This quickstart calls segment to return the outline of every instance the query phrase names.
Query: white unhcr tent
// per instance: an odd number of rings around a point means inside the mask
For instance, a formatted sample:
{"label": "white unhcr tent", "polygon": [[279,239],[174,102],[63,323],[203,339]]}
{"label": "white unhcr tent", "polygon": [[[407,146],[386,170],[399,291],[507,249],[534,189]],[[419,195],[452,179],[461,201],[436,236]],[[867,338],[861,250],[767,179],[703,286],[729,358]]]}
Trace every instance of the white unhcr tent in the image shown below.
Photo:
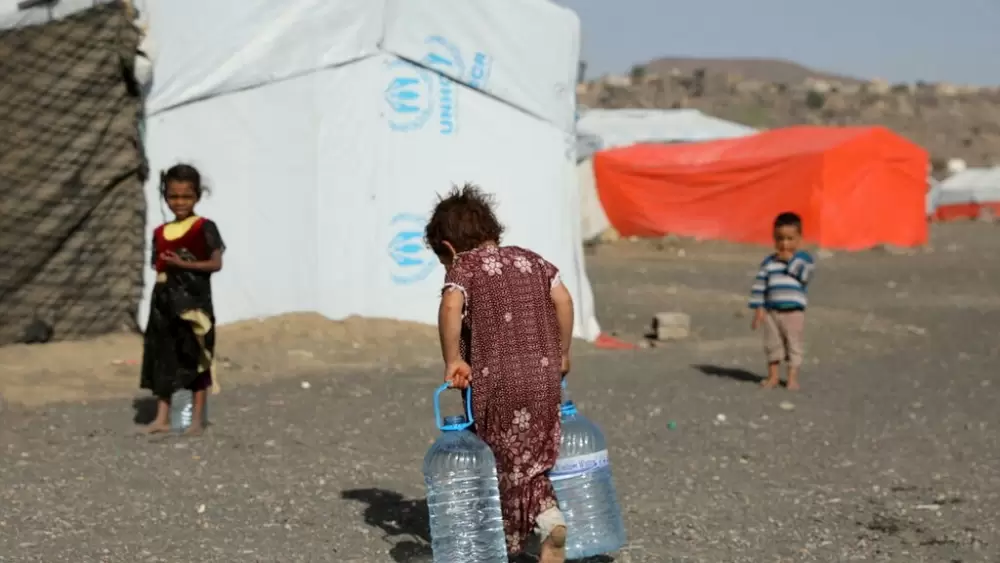
{"label": "white unhcr tent", "polygon": [[[356,315],[434,323],[443,270],[420,237],[434,198],[455,183],[475,182],[498,195],[500,216],[507,226],[506,243],[529,246],[555,262],[577,303],[576,336],[594,340],[598,335],[592,293],[583,265],[575,172],[574,89],[579,47],[579,22],[574,13],[545,0],[147,0],[136,3],[150,32],[154,76],[146,107],[146,150],[153,172],[185,160],[203,171],[213,191],[198,210],[218,223],[228,246],[225,270],[213,281],[219,323],[311,310],[333,319]],[[166,216],[155,181],[147,185],[148,235]],[[146,267],[146,290],[138,321],[145,324],[153,275]]]}
{"label": "white unhcr tent", "polygon": [[581,233],[585,241],[602,234],[610,225],[598,196],[591,158],[594,152],[645,143],[697,142],[745,136],[757,133],[753,128],[716,118],[693,109],[661,110],[637,109],[595,109],[585,111],[577,123],[578,140],[577,145],[578,155],[577,175],[581,206]]}

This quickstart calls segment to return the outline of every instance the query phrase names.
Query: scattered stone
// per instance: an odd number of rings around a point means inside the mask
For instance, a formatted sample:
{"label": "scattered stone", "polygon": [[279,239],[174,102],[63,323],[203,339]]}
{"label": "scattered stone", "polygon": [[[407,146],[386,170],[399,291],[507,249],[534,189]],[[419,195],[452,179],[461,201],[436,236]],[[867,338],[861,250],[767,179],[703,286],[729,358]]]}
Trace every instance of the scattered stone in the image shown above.
{"label": "scattered stone", "polygon": [[603,243],[613,243],[619,241],[621,237],[618,231],[612,227],[602,232],[597,238],[598,242]]}
{"label": "scattered stone", "polygon": [[654,317],[652,327],[656,340],[663,341],[678,340],[687,338],[690,334],[690,316],[686,314],[678,312],[667,312],[663,313],[659,313]]}
{"label": "scattered stone", "polygon": [[816,252],[816,257],[821,260],[831,259],[835,256],[834,252],[825,249],[821,249]]}
{"label": "scattered stone", "polygon": [[911,256],[916,254],[915,250],[911,248],[900,247],[895,245],[883,244],[875,247],[875,249],[893,256]]}
{"label": "scattered stone", "polygon": [[311,388],[311,384],[309,382],[305,381],[301,382],[301,388],[307,390]]}
{"label": "scattered stone", "polygon": [[792,411],[796,408],[794,404],[788,401],[783,401],[779,404],[779,408],[780,408],[785,411]]}

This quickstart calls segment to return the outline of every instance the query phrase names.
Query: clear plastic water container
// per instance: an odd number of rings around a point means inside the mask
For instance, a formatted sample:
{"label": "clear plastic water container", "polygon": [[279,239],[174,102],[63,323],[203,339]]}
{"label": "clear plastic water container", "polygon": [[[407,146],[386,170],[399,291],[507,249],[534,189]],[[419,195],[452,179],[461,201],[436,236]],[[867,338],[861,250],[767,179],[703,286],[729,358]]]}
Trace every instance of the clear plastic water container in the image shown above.
{"label": "clear plastic water container", "polygon": [[564,399],[561,409],[562,434],[559,457],[549,476],[553,484],[558,501],[567,523],[566,559],[579,559],[611,553],[625,546],[627,537],[613,481],[607,444],[603,433],[595,424],[578,412],[576,406],[566,395],[564,382]]}
{"label": "clear plastic water container", "polygon": [[[170,412],[170,417],[171,429],[176,432],[184,432],[192,425],[193,419],[193,394],[190,390],[184,389],[180,389],[171,395]],[[208,413],[207,400],[202,415],[202,421],[203,425],[207,425]]]}
{"label": "clear plastic water container", "polygon": [[508,559],[502,518],[495,457],[487,444],[469,430],[473,422],[471,407],[471,390],[466,390],[466,416],[448,416],[442,421],[440,407],[440,395],[450,387],[443,385],[434,394],[434,407],[436,423],[441,433],[424,457],[423,470],[426,485],[433,558],[433,563],[507,563]]}

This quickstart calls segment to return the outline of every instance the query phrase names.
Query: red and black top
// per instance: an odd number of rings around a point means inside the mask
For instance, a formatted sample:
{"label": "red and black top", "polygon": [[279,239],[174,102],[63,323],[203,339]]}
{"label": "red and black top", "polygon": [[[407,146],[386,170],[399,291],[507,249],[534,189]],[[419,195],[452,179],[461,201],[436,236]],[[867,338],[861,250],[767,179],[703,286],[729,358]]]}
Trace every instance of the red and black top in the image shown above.
{"label": "red and black top", "polygon": [[202,217],[198,217],[183,235],[175,239],[167,239],[163,233],[167,224],[161,225],[155,229],[153,238],[151,262],[157,272],[167,272],[167,266],[160,258],[161,253],[172,252],[187,261],[204,261],[210,259],[214,251],[225,249],[219,232],[214,222]]}

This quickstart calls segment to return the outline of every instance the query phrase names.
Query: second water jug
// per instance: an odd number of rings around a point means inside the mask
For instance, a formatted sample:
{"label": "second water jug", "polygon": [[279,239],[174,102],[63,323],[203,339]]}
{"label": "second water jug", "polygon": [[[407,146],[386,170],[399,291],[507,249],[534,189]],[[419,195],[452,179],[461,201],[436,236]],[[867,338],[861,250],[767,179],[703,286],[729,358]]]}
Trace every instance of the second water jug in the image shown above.
{"label": "second water jug", "polygon": [[626,544],[627,538],[613,482],[607,445],[602,431],[592,422],[579,413],[571,400],[564,400],[561,409],[562,434],[559,457],[550,475],[559,504],[567,523],[567,536],[566,553],[567,559],[581,559],[609,553],[621,549]]}
{"label": "second water jug", "polygon": [[[171,429],[175,432],[183,432],[187,430],[193,422],[193,394],[190,390],[184,389],[180,389],[172,394],[170,408],[170,417]],[[202,414],[202,424],[207,426],[208,410],[206,400],[206,404]]]}
{"label": "second water jug", "polygon": [[466,416],[448,416],[442,421],[440,409],[440,395],[450,387],[446,384],[440,387],[434,394],[434,406],[436,422],[441,433],[424,457],[423,472],[426,486],[433,557],[433,563],[507,563],[507,552],[501,510],[495,457],[487,444],[469,430],[473,423],[471,408],[471,390],[466,391]]}

